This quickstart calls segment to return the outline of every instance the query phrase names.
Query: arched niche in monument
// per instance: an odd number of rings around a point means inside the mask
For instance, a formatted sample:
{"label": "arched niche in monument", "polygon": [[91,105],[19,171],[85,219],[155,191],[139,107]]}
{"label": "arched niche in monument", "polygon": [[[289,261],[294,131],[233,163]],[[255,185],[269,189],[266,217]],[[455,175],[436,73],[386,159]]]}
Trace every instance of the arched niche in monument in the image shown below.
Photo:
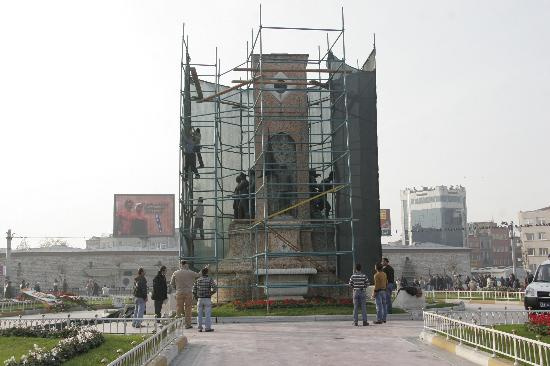
{"label": "arched niche in monument", "polygon": [[[268,214],[273,214],[291,206],[296,203],[297,162],[296,155],[296,144],[293,138],[287,133],[281,132],[269,136],[266,154],[266,169],[268,196]],[[277,217],[277,218],[292,217],[296,218],[297,214],[296,209],[292,209]]]}

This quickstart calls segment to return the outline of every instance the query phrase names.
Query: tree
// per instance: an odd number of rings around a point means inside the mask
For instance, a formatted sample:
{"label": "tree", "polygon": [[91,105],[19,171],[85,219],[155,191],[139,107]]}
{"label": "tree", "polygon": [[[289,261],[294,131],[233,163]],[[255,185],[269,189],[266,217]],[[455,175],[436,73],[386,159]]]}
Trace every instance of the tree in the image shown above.
{"label": "tree", "polygon": [[30,247],[25,238],[23,238],[20,243],[16,246],[16,250],[27,251],[25,250],[30,250]]}
{"label": "tree", "polygon": [[56,246],[68,247],[68,244],[66,240],[57,239],[53,238],[49,238],[47,239],[42,241],[39,245],[40,248],[48,248]]}

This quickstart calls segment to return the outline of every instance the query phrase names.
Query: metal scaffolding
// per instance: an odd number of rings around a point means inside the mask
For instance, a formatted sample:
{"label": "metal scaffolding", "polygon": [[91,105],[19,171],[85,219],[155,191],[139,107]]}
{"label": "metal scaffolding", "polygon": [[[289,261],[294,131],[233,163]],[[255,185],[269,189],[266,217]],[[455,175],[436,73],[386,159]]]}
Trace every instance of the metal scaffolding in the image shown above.
{"label": "metal scaffolding", "polygon": [[[237,297],[244,293],[253,298],[270,298],[270,291],[305,286],[300,284],[269,281],[275,267],[313,268],[319,279],[304,285],[319,295],[348,285],[337,279],[339,256],[350,256],[355,264],[355,244],[352,199],[346,80],[347,73],[343,9],[340,28],[318,28],[269,26],[262,24],[261,7],[259,26],[246,46],[246,60],[235,67],[222,70],[217,48],[214,63],[194,63],[189,55],[190,45],[184,29],[182,43],[180,102],[179,210],[180,257],[198,265],[210,265],[220,287]],[[303,58],[304,70],[298,74],[294,68],[287,70],[283,66],[296,61],[281,54],[265,54],[264,36],[266,32],[318,32],[327,41],[326,53],[319,46],[317,58]],[[286,109],[282,112],[265,103],[265,93],[281,93],[287,90],[306,94],[305,114]],[[185,145],[197,127],[201,133],[200,152],[206,165],[195,175],[186,160],[190,157]],[[308,134],[305,140],[276,142],[270,132],[279,123],[290,123]],[[200,196],[204,199],[204,238],[196,238],[200,231],[193,216]],[[279,167],[273,160],[274,154],[287,154],[288,150],[296,152],[295,165]],[[351,247],[342,250],[336,239],[337,232],[345,228],[351,233]],[[244,283],[231,280],[232,268],[243,268],[250,272],[251,280]],[[235,181],[243,172],[250,178],[248,193],[235,192]],[[237,213],[243,200],[248,205],[244,218],[235,220],[232,206],[237,202]],[[334,149],[333,138],[337,132],[346,138],[345,149]],[[334,105],[343,101],[345,116],[339,120],[333,116]],[[345,216],[336,209],[339,200],[348,200],[350,210]],[[279,182],[271,177],[284,171],[295,179],[290,182]],[[301,77],[263,76],[274,72],[287,72]],[[221,79],[232,77],[233,86],[221,86]],[[335,64],[328,59],[336,52],[342,57]],[[343,88],[334,88],[333,81],[341,77]],[[343,163],[346,168],[334,173],[336,163]],[[305,158],[305,165],[299,163],[299,154],[308,154]],[[237,241],[244,244],[234,249]],[[283,203],[271,205],[276,200]],[[317,176],[324,180],[317,183]]]}

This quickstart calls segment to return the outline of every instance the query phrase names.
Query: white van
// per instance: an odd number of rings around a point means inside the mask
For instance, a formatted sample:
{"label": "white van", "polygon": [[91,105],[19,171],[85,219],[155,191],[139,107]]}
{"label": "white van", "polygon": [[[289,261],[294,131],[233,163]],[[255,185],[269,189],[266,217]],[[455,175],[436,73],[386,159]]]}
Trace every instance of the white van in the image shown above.
{"label": "white van", "polygon": [[525,309],[540,310],[550,310],[550,260],[546,260],[538,266],[533,281],[526,287],[524,303]]}

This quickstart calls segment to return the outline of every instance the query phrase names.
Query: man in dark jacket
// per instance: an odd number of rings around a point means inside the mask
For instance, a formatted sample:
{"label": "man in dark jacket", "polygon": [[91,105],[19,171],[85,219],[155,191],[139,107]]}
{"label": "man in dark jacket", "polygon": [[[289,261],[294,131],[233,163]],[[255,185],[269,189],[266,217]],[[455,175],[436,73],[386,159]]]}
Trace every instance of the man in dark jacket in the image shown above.
{"label": "man in dark jacket", "polygon": [[152,299],[154,300],[155,314],[155,318],[161,318],[161,314],[162,306],[164,302],[167,298],[167,293],[166,270],[166,266],[161,266],[159,271],[157,275],[153,278],[153,284]]}
{"label": "man in dark jacket", "polygon": [[392,293],[396,286],[395,287],[394,269],[390,266],[388,258],[383,258],[382,263],[383,267],[382,271],[386,273],[387,279],[386,294],[387,292],[386,301],[387,310],[386,314],[392,314]]}
{"label": "man in dark jacket", "polygon": [[[142,319],[144,315],[147,298],[148,289],[147,288],[147,281],[145,277],[145,272],[143,268],[139,268],[138,272],[138,276],[134,279],[134,287],[133,292],[135,299],[135,305],[133,317],[136,319]],[[141,327],[141,320],[134,320],[132,323],[133,326],[137,328]]]}

